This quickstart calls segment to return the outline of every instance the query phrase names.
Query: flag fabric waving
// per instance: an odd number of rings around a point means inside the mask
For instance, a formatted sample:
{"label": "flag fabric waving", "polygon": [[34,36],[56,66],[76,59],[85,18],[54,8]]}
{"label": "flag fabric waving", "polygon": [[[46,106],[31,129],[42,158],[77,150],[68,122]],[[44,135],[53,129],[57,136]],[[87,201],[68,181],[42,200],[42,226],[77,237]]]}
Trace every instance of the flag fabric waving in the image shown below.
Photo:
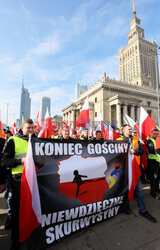
{"label": "flag fabric waving", "polygon": [[128,124],[133,128],[133,127],[137,129],[139,135],[139,125],[130,117],[126,114],[125,115],[125,119],[126,119]]}
{"label": "flag fabric waving", "polygon": [[45,117],[41,131],[39,133],[38,137],[41,138],[50,138],[51,136],[52,134],[53,136],[54,131],[54,127],[53,127],[51,119],[49,115],[48,109],[47,109]]}
{"label": "flag fabric waving", "polygon": [[41,112],[42,114],[41,110],[41,108],[38,112],[37,117],[37,123],[36,130],[39,131],[42,129],[43,122],[42,120],[42,116]]}
{"label": "flag fabric waving", "polygon": [[22,175],[21,182],[21,189],[20,210],[19,220],[20,238],[20,242],[22,242],[27,239],[34,229],[38,227],[40,225],[41,221],[41,210],[40,199],[37,181],[36,172],[35,166],[33,158],[31,141],[29,139],[28,149],[26,158]]}
{"label": "flag fabric waving", "polygon": [[111,127],[112,126],[108,124],[104,124],[105,130],[106,128],[105,135],[105,139],[110,140],[115,140],[121,136]]}
{"label": "flag fabric waving", "polygon": [[101,131],[102,137],[105,138],[106,129],[109,127],[104,123],[104,122],[102,118],[102,114],[100,114],[99,118],[99,122],[97,127],[96,130],[97,131]]}
{"label": "flag fabric waving", "polygon": [[148,114],[142,106],[140,108],[140,126],[139,124],[140,128],[140,137],[144,142],[146,139],[154,128],[155,128],[156,124],[153,120]]}
{"label": "flag fabric waving", "polygon": [[18,130],[16,126],[16,125],[15,121],[12,126],[11,125],[10,129],[11,132],[14,136]]}
{"label": "flag fabric waving", "polygon": [[80,113],[76,122],[76,127],[83,127],[88,128],[89,124],[89,107],[88,96],[85,101],[81,111],[80,112]]}
{"label": "flag fabric waving", "polygon": [[5,135],[2,123],[0,120],[0,127],[1,133],[0,134],[0,138],[4,138],[5,140]]}
{"label": "flag fabric waving", "polygon": [[130,151],[128,154],[128,176],[129,188],[128,199],[131,201],[133,201],[134,194],[134,190],[141,175],[141,171],[140,169],[138,160],[134,154],[130,154]]}

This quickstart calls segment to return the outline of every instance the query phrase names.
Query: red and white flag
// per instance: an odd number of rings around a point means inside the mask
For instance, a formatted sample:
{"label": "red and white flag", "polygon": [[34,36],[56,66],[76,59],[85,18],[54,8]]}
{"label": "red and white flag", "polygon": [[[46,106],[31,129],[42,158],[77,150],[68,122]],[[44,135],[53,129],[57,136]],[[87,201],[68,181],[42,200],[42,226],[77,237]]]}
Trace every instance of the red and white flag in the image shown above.
{"label": "red and white flag", "polygon": [[129,188],[128,199],[131,201],[133,201],[134,194],[134,190],[141,175],[141,171],[139,165],[139,164],[135,155],[134,154],[130,154],[130,151],[128,154],[128,176]]}
{"label": "red and white flag", "polygon": [[49,115],[48,109],[47,109],[44,121],[43,120],[43,125],[40,132],[39,133],[38,137],[41,138],[50,138],[51,136],[52,134],[53,136],[54,131],[54,127],[53,127],[51,119]]}
{"label": "red and white flag", "polygon": [[76,122],[76,127],[80,127],[89,128],[89,107],[88,96],[85,101],[81,111],[80,112],[80,113]]}
{"label": "red and white flag", "polygon": [[43,125],[42,115],[41,108],[38,112],[37,117],[37,123],[36,130],[39,131],[41,130]]}
{"label": "red and white flag", "polygon": [[133,128],[133,127],[137,129],[138,135],[139,133],[139,125],[130,117],[126,114],[125,113],[125,117],[126,119],[128,124]]}
{"label": "red and white flag", "polygon": [[108,124],[104,124],[105,126],[106,131],[105,134],[105,139],[110,140],[115,140],[121,136]]}
{"label": "red and white flag", "polygon": [[22,242],[28,238],[34,229],[38,227],[41,223],[41,208],[40,199],[37,180],[35,166],[33,158],[31,141],[29,139],[27,155],[25,162],[21,180],[21,188],[20,209],[19,220],[20,238],[20,242]]}
{"label": "red and white flag", "polygon": [[[154,121],[145,110],[141,105],[140,110],[140,122],[139,126],[140,136],[141,140],[145,142],[147,137],[151,134],[152,130],[155,128],[156,124]],[[146,144],[143,145],[144,153],[142,156],[142,165],[145,170],[147,167],[146,150]]]}
{"label": "red and white flag", "polygon": [[0,131],[1,129],[0,134],[0,138],[4,138],[5,140],[5,135],[2,123],[0,120]]}
{"label": "red and white flag", "polygon": [[104,124],[104,122],[102,118],[102,115],[100,114],[98,126],[97,125],[96,131],[101,131],[102,137],[105,138],[106,129],[105,128],[106,124]]}
{"label": "red and white flag", "polygon": [[11,133],[14,135],[17,133],[18,129],[16,126],[16,125],[15,121],[12,126],[10,128]]}
{"label": "red and white flag", "polygon": [[144,142],[146,139],[152,131],[155,128],[156,124],[153,120],[148,114],[142,106],[140,108],[140,126],[139,124],[140,128],[140,137]]}

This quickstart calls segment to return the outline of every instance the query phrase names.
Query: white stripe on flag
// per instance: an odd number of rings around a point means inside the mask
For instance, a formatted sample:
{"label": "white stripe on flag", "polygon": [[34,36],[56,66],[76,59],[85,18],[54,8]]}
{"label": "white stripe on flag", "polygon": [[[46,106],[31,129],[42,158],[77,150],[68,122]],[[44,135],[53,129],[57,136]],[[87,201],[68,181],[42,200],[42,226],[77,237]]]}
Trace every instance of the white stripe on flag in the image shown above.
{"label": "white stripe on flag", "polygon": [[134,158],[134,154],[132,154],[131,155],[130,150],[129,148],[128,155],[128,189],[130,190],[132,183],[132,162]]}
{"label": "white stripe on flag", "polygon": [[33,159],[33,157],[31,141],[29,139],[28,148],[26,159],[26,167],[25,169],[26,179],[28,183],[29,188],[32,196],[32,206],[37,218],[39,222],[40,224],[41,222],[41,217],[42,215],[41,210],[40,199],[38,187],[37,179],[36,175],[35,166]]}

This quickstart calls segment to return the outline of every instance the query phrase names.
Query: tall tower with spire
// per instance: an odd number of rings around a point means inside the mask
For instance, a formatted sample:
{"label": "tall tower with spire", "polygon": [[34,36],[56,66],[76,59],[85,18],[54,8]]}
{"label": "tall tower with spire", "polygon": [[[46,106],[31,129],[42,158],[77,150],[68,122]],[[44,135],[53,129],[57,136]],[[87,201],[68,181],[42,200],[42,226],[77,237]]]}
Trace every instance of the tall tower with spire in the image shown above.
{"label": "tall tower with spire", "polygon": [[141,19],[137,18],[136,11],[135,0],[133,0],[133,14],[132,19],[130,23],[130,30],[128,33],[128,44],[126,47],[119,50],[119,68],[120,80],[126,82],[136,85],[141,86],[148,87],[156,89],[159,84],[158,62],[157,53],[157,49],[158,47],[155,41],[151,42],[145,39],[144,34],[144,29],[140,25]]}
{"label": "tall tower with spire", "polygon": [[29,89],[24,88],[24,80],[22,80],[21,96],[20,112],[20,126],[25,118],[26,119],[30,118],[31,100],[30,95],[30,94],[28,90]]}

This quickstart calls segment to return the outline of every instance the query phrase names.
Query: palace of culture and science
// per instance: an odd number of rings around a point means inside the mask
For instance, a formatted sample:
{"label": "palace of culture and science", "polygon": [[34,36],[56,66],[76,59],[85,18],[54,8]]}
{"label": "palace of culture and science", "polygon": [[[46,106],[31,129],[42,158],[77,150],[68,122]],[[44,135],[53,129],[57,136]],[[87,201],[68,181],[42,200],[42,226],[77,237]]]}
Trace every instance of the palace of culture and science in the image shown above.
{"label": "palace of culture and science", "polygon": [[89,100],[90,114],[90,118],[92,122],[98,121],[101,115],[103,120],[108,122],[117,121],[120,127],[124,122],[123,117],[126,113],[135,121],[139,121],[139,113],[140,106],[143,106],[150,115],[151,111],[156,124],[158,121],[159,89],[158,52],[158,47],[155,41],[151,42],[145,39],[144,34],[144,30],[140,25],[140,20],[136,15],[135,0],[133,0],[133,17],[130,23],[130,30],[128,33],[128,45],[124,48],[120,49],[118,53],[119,57],[119,73],[120,81],[110,79],[104,72],[103,78],[81,94],[78,99],[63,109],[63,120],[69,122],[75,123],[85,100],[87,96]]}

